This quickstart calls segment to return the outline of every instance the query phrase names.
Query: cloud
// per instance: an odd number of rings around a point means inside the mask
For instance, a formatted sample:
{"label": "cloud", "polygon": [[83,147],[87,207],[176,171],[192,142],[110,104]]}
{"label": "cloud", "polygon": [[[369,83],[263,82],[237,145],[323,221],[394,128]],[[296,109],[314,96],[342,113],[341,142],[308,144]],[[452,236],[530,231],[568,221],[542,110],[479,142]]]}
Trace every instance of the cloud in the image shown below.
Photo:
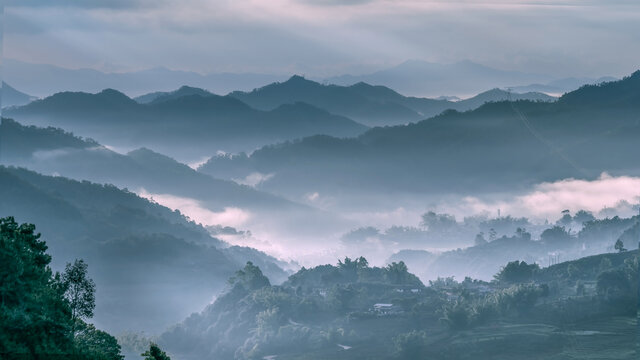
{"label": "cloud", "polygon": [[194,199],[167,194],[153,194],[148,192],[144,189],[140,189],[137,193],[138,195],[174,210],[178,210],[183,214],[187,216],[192,220],[206,226],[213,226],[218,225],[234,227],[241,227],[247,223],[252,217],[250,212],[236,207],[226,207],[222,212],[215,212],[210,210],[205,207],[198,201]]}
{"label": "cloud", "polygon": [[320,6],[350,6],[366,4],[371,3],[377,0],[298,0],[299,3]]}
{"label": "cloud", "polygon": [[241,179],[233,179],[236,183],[253,187],[255,187],[263,182],[264,182],[270,179],[275,175],[273,174],[263,174],[259,172],[255,172],[246,176],[245,178]]}
{"label": "cloud", "polygon": [[475,197],[465,197],[459,205],[442,206],[447,210],[456,213],[468,214],[487,213],[495,214],[498,208],[504,214],[515,216],[525,216],[537,219],[545,219],[554,220],[560,217],[561,211],[567,209],[574,213],[579,210],[587,210],[597,214],[603,209],[608,208],[606,212],[600,213],[610,217],[614,212],[622,216],[634,215],[638,211],[628,204],[640,204],[640,177],[621,176],[613,177],[603,173],[597,180],[590,181],[586,180],[569,179],[548,183],[543,183],[536,186],[529,192],[504,199],[482,199]]}
{"label": "cloud", "polygon": [[626,75],[636,68],[640,50],[637,45],[640,40],[640,4],[636,1],[515,1],[497,0],[491,1],[339,0],[257,0],[235,1],[175,0],[114,0],[70,1],[12,0],[7,8],[5,51],[8,56],[31,62],[48,62],[67,67],[90,67],[106,61],[137,69],[159,66],[203,72],[232,72],[305,73],[310,76],[332,76],[356,69],[380,69],[412,58],[449,63],[467,59],[505,69],[557,74],[564,76]]}
{"label": "cloud", "polygon": [[62,7],[85,8],[122,9],[157,6],[168,1],[162,0],[5,0],[5,7]]}

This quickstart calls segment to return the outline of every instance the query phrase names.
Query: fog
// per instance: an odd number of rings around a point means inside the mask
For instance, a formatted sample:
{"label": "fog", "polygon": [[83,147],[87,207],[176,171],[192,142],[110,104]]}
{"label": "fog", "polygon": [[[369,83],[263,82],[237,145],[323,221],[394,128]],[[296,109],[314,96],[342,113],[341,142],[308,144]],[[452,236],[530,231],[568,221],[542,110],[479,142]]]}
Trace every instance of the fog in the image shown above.
{"label": "fog", "polygon": [[[596,218],[629,217],[637,214],[640,202],[640,178],[627,176],[612,176],[604,173],[597,179],[593,181],[570,179],[538,184],[520,193],[478,196],[449,196],[444,199],[437,199],[416,195],[425,205],[417,206],[415,200],[402,207],[397,198],[376,196],[378,202],[385,201],[389,204],[396,204],[396,208],[365,211],[343,209],[331,204],[331,199],[314,192],[308,196],[308,202],[334,214],[336,221],[325,220],[325,226],[317,226],[318,216],[284,212],[276,216],[269,216],[268,212],[258,214],[242,208],[229,207],[221,211],[213,211],[204,204],[194,199],[165,194],[152,194],[141,188],[137,193],[141,196],[180,212],[206,227],[230,227],[241,230],[242,234],[213,234],[234,245],[250,246],[286,261],[293,261],[307,267],[333,262],[345,256],[365,256],[373,265],[384,266],[392,254],[404,249],[423,250],[439,253],[463,247],[473,246],[474,237],[479,228],[474,228],[460,234],[448,234],[446,242],[430,243],[429,236],[425,233],[421,242],[385,241],[374,235],[357,244],[346,243],[342,240],[345,234],[358,228],[373,227],[383,232],[392,227],[397,226],[428,230],[421,223],[421,216],[429,211],[453,215],[461,226],[466,219],[477,218],[476,222],[501,217],[527,218],[531,225],[527,230],[533,233],[535,239],[539,239],[539,234],[560,219],[566,209],[573,215],[581,209],[593,213]],[[581,227],[575,223],[573,230],[577,232]],[[497,234],[511,236],[512,232]],[[255,174],[255,178],[261,178],[262,174]]]}

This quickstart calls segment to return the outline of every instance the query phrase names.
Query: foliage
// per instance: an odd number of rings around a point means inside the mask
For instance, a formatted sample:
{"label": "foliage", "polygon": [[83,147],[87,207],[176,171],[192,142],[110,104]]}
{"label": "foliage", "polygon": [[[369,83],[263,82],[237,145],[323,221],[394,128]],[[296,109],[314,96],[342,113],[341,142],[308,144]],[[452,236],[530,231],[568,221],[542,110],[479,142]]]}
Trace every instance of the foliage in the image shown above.
{"label": "foliage", "polygon": [[494,276],[495,280],[501,283],[522,283],[530,281],[533,277],[536,272],[541,268],[536,264],[528,264],[525,262],[516,260],[509,263],[501,269],[501,271]]}
{"label": "foliage", "polygon": [[82,324],[75,337],[75,345],[88,359],[101,360],[123,360],[124,356],[121,353],[121,348],[116,338],[105,332],[95,328],[93,324]]}
{"label": "foliage", "polygon": [[410,279],[408,269],[406,265],[403,261],[397,263],[393,262],[386,267],[386,276],[392,284],[403,284],[407,283]]}
{"label": "foliage", "polygon": [[457,224],[455,217],[451,215],[445,214],[438,214],[432,211],[430,211],[422,215],[422,219],[421,226],[428,228],[429,231],[438,232],[442,232],[447,231],[455,227]]}
{"label": "foliage", "polygon": [[52,258],[46,253],[47,245],[40,238],[40,234],[35,233],[35,226],[30,224],[18,225],[12,217],[0,219],[0,281],[0,352],[7,354],[23,354],[28,357],[36,357],[40,354],[60,354],[72,352],[73,346],[71,328],[71,313],[68,303],[64,300],[62,287],[58,276],[54,276],[48,266]]}
{"label": "foliage", "polygon": [[605,271],[599,274],[597,278],[597,283],[596,288],[598,293],[605,296],[610,297],[615,296],[621,293],[628,291],[631,287],[629,280],[625,271],[621,269]]}
{"label": "foliage", "polygon": [[425,331],[418,331],[414,330],[414,331],[409,332],[398,335],[393,339],[396,355],[401,359],[414,359],[419,358],[426,344],[427,338]]}
{"label": "foliage", "polygon": [[541,240],[547,245],[560,246],[565,246],[569,245],[571,240],[571,236],[564,226],[557,226],[544,230],[540,236]]}
{"label": "foliage", "polygon": [[488,242],[485,238],[483,232],[481,232],[477,234],[474,240],[474,245],[477,246],[481,246],[487,244]]}
{"label": "foliage", "polygon": [[618,239],[615,244],[614,246],[615,250],[621,252],[628,250],[624,248],[624,244],[622,240],[620,239]]}
{"label": "foliage", "polygon": [[140,355],[144,357],[144,360],[171,360],[171,358],[163,351],[159,348],[157,344],[153,343],[151,343],[149,348],[150,349]]}
{"label": "foliage", "polygon": [[234,276],[229,279],[229,284],[232,286],[241,286],[247,290],[256,290],[270,285],[269,279],[265,276],[263,274],[259,267],[255,266],[252,262],[248,261],[242,270],[238,270]]}
{"label": "foliage", "polygon": [[[90,318],[94,299],[92,281],[86,278],[86,264],[80,261],[68,266],[65,275],[53,274],[48,265],[52,258],[46,253],[47,245],[35,231],[35,226],[31,224],[17,224],[13,217],[0,218],[0,319],[0,355],[34,359],[58,356],[74,357],[78,359],[121,360],[120,349],[115,338],[105,332],[98,330],[92,325],[83,323],[80,318]],[[66,292],[70,289],[77,289],[72,295]],[[74,288],[78,284],[87,286]],[[90,295],[84,294],[85,289]]]}
{"label": "foliage", "polygon": [[64,273],[62,275],[62,286],[65,291],[64,295],[70,305],[72,314],[72,318],[74,322],[81,319],[85,319],[93,317],[93,311],[95,307],[95,284],[92,279],[88,278],[88,265],[81,259],[76,259],[73,264],[67,263]]}
{"label": "foliage", "polygon": [[451,304],[446,304],[442,311],[443,315],[444,316],[440,319],[448,325],[450,329],[455,330],[461,330],[465,328],[469,325],[471,319],[469,308],[459,301],[456,301]]}

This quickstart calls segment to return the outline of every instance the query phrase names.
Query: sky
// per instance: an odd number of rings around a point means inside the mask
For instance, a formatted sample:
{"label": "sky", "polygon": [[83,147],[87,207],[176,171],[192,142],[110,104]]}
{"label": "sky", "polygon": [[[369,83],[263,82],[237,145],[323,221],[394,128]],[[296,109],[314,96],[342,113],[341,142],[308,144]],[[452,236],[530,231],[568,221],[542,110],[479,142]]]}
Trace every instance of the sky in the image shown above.
{"label": "sky", "polygon": [[367,73],[411,60],[447,63],[469,60],[504,70],[517,70],[557,76],[624,76],[637,69],[640,56],[640,1],[629,0],[345,0],[43,0],[5,0],[5,57],[35,63],[47,63],[69,68],[93,68],[105,71],[129,71],[158,67],[207,73],[218,72],[252,72],[274,74],[303,74],[316,77]]}

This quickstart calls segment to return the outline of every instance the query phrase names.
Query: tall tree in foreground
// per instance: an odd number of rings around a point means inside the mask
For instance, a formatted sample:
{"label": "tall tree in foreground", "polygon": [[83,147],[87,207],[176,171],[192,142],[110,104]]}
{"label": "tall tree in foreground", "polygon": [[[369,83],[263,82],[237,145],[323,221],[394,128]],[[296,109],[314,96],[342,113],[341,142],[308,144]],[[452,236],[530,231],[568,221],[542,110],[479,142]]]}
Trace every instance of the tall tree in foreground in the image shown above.
{"label": "tall tree in foreground", "polygon": [[93,311],[95,307],[95,291],[96,287],[94,281],[88,277],[88,265],[81,259],[76,259],[73,264],[67,263],[62,279],[62,286],[65,291],[64,295],[68,302],[71,308],[71,312],[74,328],[79,321],[93,317]]}
{"label": "tall tree in foreground", "polygon": [[67,354],[73,351],[73,338],[71,332],[70,309],[63,297],[62,289],[49,267],[51,257],[46,253],[47,245],[35,231],[35,226],[31,224],[17,224],[13,217],[0,218],[0,357],[20,355],[25,358],[34,358],[41,354]]}
{"label": "tall tree in foreground", "polygon": [[68,264],[64,275],[54,274],[48,266],[52,258],[46,253],[47,248],[46,244],[35,231],[35,226],[31,224],[17,224],[13,217],[0,218],[0,359],[10,359],[17,358],[25,360],[59,358],[82,360],[123,360],[116,338],[81,320],[93,316],[95,284],[86,275],[87,265],[79,259],[73,264]]}

